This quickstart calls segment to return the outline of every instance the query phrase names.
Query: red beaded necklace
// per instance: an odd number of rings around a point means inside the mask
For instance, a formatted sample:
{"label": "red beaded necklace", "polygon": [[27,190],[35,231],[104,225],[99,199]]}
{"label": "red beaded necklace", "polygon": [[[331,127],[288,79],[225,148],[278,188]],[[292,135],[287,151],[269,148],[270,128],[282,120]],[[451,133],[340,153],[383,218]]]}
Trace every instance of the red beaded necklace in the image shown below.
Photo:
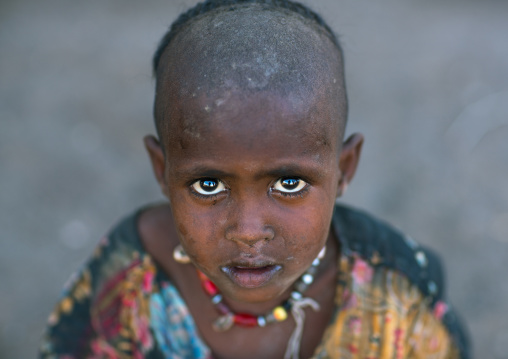
{"label": "red beaded necklace", "polygon": [[265,315],[256,316],[248,313],[235,313],[224,303],[223,298],[215,284],[204,274],[201,271],[197,270],[203,289],[211,298],[211,300],[217,309],[220,315],[218,319],[213,324],[214,330],[220,332],[229,330],[234,324],[243,327],[263,327],[270,323],[281,322],[288,318],[288,313],[292,311],[292,308],[305,299],[302,294],[314,280],[314,276],[321,261],[325,254],[325,246],[323,248],[307,270],[294,284],[294,288],[290,295],[290,297],[281,304]]}

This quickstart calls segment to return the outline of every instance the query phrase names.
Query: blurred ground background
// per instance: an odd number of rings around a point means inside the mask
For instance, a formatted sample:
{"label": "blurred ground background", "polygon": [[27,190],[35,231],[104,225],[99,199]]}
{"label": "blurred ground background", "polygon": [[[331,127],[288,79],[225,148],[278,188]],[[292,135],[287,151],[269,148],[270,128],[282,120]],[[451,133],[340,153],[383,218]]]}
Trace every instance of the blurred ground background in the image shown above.
{"label": "blurred ground background", "polygon": [[[470,326],[477,358],[508,358],[508,102],[508,1],[319,0],[311,3],[340,35],[345,49],[350,107],[349,133],[361,130],[367,139],[359,172],[344,201],[369,210],[393,223],[414,238],[438,250],[446,260],[450,298]],[[66,279],[91,252],[96,242],[117,219],[141,205],[161,199],[142,146],[142,136],[153,131],[151,113],[153,86],[150,71],[150,58],[161,35],[176,16],[195,1],[170,0],[162,1],[107,0],[71,1],[0,0],[0,358],[33,358],[44,323]]]}

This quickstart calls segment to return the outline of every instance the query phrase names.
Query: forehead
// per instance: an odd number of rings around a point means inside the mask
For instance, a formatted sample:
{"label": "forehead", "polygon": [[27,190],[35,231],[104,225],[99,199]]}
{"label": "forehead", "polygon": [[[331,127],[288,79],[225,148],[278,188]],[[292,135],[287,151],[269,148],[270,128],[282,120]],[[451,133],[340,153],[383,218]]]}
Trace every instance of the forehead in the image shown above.
{"label": "forehead", "polygon": [[162,140],[165,145],[167,157],[171,160],[175,157],[184,158],[181,156],[199,157],[212,149],[216,156],[222,157],[234,154],[245,157],[253,156],[262,151],[295,156],[334,154],[338,152],[337,145],[339,141],[338,119],[340,115],[324,96],[312,98],[302,96],[298,94],[283,96],[269,92],[248,93],[244,92],[225,92],[212,96],[199,96],[180,101],[172,115],[171,125],[164,132]]}

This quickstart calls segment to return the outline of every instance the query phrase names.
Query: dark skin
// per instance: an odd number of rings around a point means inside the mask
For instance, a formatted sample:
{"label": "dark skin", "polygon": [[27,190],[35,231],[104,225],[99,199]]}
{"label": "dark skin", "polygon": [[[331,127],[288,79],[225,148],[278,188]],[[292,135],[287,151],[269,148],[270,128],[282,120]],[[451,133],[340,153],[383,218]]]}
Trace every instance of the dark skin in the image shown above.
{"label": "dark skin", "polygon": [[[211,349],[215,358],[283,358],[288,340],[295,326],[293,318],[261,328],[234,327],[227,332],[217,333],[212,330],[212,323],[219,316],[208,296],[201,288],[196,268],[202,271],[218,286],[228,305],[234,312],[245,312],[257,315],[265,314],[288,298],[292,285],[308,268],[323,246],[327,246],[327,253],[312,284],[304,294],[320,303],[318,313],[306,308],[306,319],[301,347],[301,359],[310,357],[319,343],[334,308],[336,265],[340,249],[329,227],[335,199],[342,194],[355,174],[364,137],[354,134],[342,145],[339,140],[345,120],[327,91],[316,91],[305,97],[281,97],[267,91],[254,93],[239,90],[234,93],[205,94],[186,100],[172,99],[173,109],[170,126],[162,139],[164,146],[152,135],[144,138],[158,184],[170,203],[146,211],[140,218],[139,227],[145,248],[173,281],[189,308],[201,336]],[[225,267],[264,265],[269,262],[280,268],[268,280],[249,287],[235,281],[223,271]],[[187,265],[176,263],[172,256],[173,250],[180,242],[193,262]],[[217,100],[227,98],[220,106],[213,106]]]}
{"label": "dark skin", "polygon": [[[326,245],[327,253],[305,295],[317,301],[321,308],[317,313],[307,308],[300,358],[309,358],[321,340],[334,308],[336,265],[340,250],[330,228],[335,199],[343,193],[355,172],[363,140],[362,135],[353,135],[342,145],[347,108],[340,51],[318,27],[296,14],[266,10],[264,6],[251,5],[198,18],[177,35],[163,53],[157,72],[156,98],[154,112],[160,140],[148,135],[145,142],[157,180],[169,203],[147,211],[140,217],[139,228],[145,247],[178,288],[194,319],[201,337],[211,349],[214,358],[282,358],[295,325],[293,318],[261,328],[235,327],[224,333],[213,332],[212,323],[220,316],[201,287],[196,268],[205,274],[216,284],[232,311],[264,315],[287,299],[295,281],[306,271],[322,248]],[[180,243],[192,260],[192,264],[180,264],[173,260],[173,250]],[[258,275],[270,267],[269,275]],[[284,25],[279,22],[282,14],[285,19]]]}

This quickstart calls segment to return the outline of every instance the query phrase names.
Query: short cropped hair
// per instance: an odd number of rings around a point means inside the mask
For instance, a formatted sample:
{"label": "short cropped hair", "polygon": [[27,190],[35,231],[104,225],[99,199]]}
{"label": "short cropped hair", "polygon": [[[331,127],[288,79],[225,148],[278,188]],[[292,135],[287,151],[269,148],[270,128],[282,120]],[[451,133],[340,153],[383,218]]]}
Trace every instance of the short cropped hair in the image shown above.
{"label": "short cropped hair", "polygon": [[164,51],[173,39],[187,23],[198,16],[220,8],[226,11],[235,11],[235,5],[244,4],[261,4],[272,9],[283,9],[291,11],[313,21],[319,26],[323,28],[340,53],[342,54],[342,48],[335,34],[319,14],[316,13],[306,6],[300,3],[287,0],[207,0],[196,5],[180,15],[172,24],[161,40],[153,57],[152,64],[154,76],[156,76],[161,57]]}
{"label": "short cropped hair", "polygon": [[156,80],[156,91],[154,109],[155,123],[159,137],[169,129],[174,98],[190,98],[201,95],[219,94],[223,91],[238,90],[250,92],[257,91],[270,91],[282,96],[295,95],[307,99],[311,94],[325,93],[337,107],[340,120],[338,136],[342,138],[347,115],[347,99],[344,76],[343,53],[337,37],[321,17],[304,5],[288,0],[208,0],[198,4],[180,16],[171,26],[160,42],[153,58],[153,70]]}

